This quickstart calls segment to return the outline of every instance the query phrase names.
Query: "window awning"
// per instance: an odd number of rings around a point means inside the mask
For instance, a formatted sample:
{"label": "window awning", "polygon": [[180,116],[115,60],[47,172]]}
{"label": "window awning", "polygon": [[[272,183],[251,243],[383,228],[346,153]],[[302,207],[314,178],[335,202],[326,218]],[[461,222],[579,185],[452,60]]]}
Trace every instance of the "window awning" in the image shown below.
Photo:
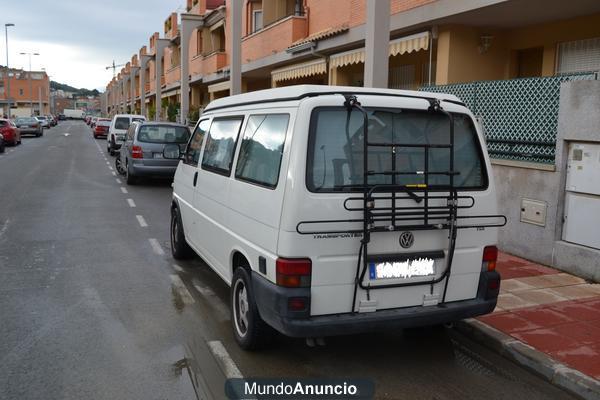
{"label": "window awning", "polygon": [[[429,33],[428,31],[392,40],[389,44],[389,55],[393,56],[410,52],[429,49]],[[331,68],[335,68],[351,64],[364,63],[365,59],[365,47],[333,55],[330,58],[330,64]]]}
{"label": "window awning", "polygon": [[320,59],[307,62],[296,64],[282,68],[276,69],[271,72],[273,82],[283,81],[285,80],[296,79],[309,76],[324,74],[327,72],[327,65],[325,59]]}
{"label": "window awning", "polygon": [[229,80],[217,83],[208,86],[208,92],[211,93],[228,90],[230,90],[231,86],[230,82]]}

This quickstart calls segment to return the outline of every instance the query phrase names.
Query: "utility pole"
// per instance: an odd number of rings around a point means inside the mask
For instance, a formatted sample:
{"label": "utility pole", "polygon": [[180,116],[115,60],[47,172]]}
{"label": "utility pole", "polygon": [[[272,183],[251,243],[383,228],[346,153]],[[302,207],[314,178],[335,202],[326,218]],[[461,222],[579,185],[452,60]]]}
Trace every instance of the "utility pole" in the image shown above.
{"label": "utility pole", "polygon": [[[32,55],[37,56],[41,55],[38,53],[34,53],[22,52],[19,54],[24,55],[28,55],[29,59],[29,70],[28,74],[29,82],[30,105],[30,110],[31,116],[34,116],[33,107],[33,99],[32,78],[31,57]],[[40,116],[41,114],[41,110],[40,110]]]}
{"label": "utility pole", "polygon": [[5,26],[5,30],[6,52],[6,67],[7,89],[7,94],[6,96],[8,104],[8,119],[12,118],[11,117],[11,110],[10,87],[10,73],[9,62],[8,39],[8,27],[12,27],[16,26],[12,23],[6,23]]}

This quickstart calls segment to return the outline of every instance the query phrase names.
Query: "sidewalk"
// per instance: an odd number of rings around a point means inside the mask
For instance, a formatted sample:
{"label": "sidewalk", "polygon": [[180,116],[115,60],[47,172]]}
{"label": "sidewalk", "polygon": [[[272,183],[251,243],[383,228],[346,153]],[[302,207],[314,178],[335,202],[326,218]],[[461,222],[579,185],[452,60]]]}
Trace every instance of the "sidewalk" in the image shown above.
{"label": "sidewalk", "polygon": [[498,258],[497,270],[502,278],[500,294],[496,310],[491,314],[467,321],[469,331],[489,343],[490,339],[498,349],[554,382],[568,380],[558,385],[589,399],[600,398],[600,284],[591,284],[578,277],[507,254],[501,253]]}

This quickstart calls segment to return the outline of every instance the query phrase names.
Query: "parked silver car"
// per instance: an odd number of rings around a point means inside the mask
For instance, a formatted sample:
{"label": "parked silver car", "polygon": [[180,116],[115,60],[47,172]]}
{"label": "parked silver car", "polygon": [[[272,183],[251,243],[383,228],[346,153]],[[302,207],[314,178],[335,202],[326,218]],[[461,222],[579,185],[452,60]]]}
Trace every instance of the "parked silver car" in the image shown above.
{"label": "parked silver car", "polygon": [[189,128],[181,124],[161,122],[144,122],[140,121],[132,123],[127,131],[118,156],[127,184],[135,184],[140,177],[158,177],[173,178],[180,160],[163,159],[163,150],[166,144],[178,144],[183,154],[191,134]]}
{"label": "parked silver car", "polygon": [[51,127],[50,124],[49,120],[44,116],[36,116],[35,119],[37,119],[40,123],[44,129],[48,129]]}
{"label": "parked silver car", "polygon": [[32,134],[38,137],[43,135],[43,127],[39,120],[33,117],[18,117],[15,121],[16,126],[18,127],[22,134]]}

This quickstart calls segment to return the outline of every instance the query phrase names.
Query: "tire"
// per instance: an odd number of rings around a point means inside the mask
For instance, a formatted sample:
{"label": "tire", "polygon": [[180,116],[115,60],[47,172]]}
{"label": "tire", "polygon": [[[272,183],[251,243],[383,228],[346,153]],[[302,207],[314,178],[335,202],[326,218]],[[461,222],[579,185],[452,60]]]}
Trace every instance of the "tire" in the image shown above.
{"label": "tire", "polygon": [[138,178],[131,173],[129,165],[128,165],[124,168],[125,170],[126,183],[129,185],[134,185],[138,182]]}
{"label": "tire", "polygon": [[126,174],[126,171],[121,160],[120,155],[117,155],[116,159],[115,157],[115,168],[117,172],[118,173],[123,176]]}
{"label": "tire", "polygon": [[271,339],[273,335],[273,330],[261,317],[256,304],[249,270],[243,267],[238,267],[235,271],[232,279],[230,304],[231,306],[231,319],[234,336],[239,346],[245,350],[256,350],[264,347]]}
{"label": "tire", "polygon": [[3,142],[1,143],[0,144],[0,153],[4,153],[5,151],[5,146]]}
{"label": "tire", "polygon": [[179,260],[183,260],[191,258],[194,255],[193,251],[186,241],[182,222],[180,213],[178,207],[174,206],[176,207],[172,207],[171,214],[171,236],[170,234],[171,242],[171,251],[173,258]]}

